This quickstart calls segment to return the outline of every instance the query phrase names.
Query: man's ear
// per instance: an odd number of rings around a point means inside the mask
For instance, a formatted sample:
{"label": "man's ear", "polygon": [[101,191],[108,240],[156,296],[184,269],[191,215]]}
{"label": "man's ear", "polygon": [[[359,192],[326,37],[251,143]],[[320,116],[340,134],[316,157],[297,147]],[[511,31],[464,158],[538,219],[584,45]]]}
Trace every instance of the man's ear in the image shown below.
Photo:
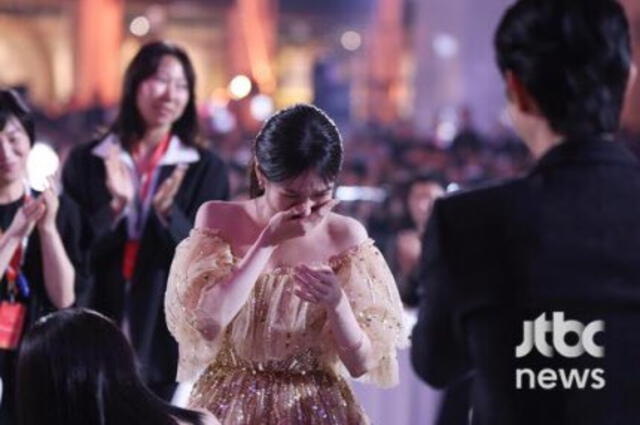
{"label": "man's ear", "polygon": [[631,95],[633,89],[637,80],[638,74],[638,70],[637,66],[633,63],[632,63],[630,68],[626,89],[625,98],[629,98]]}
{"label": "man's ear", "polygon": [[521,112],[529,114],[539,114],[539,109],[535,100],[528,90],[516,74],[509,70],[505,71],[505,78],[508,98]]}
{"label": "man's ear", "polygon": [[257,161],[258,160],[254,161],[254,168],[255,174],[259,185],[263,190],[264,186],[264,176],[261,170]]}

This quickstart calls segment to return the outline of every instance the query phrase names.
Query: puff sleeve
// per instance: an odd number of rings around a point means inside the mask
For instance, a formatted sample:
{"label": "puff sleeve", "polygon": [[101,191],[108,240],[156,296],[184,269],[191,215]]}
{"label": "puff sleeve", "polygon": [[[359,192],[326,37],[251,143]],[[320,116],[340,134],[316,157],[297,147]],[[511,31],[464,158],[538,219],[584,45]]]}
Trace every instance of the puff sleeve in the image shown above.
{"label": "puff sleeve", "polygon": [[192,380],[213,361],[221,346],[224,332],[220,332],[214,340],[206,339],[197,328],[195,311],[204,290],[219,282],[231,272],[234,260],[229,244],[218,236],[218,232],[212,229],[192,229],[188,237],[177,246],[169,274],[165,299],[165,312],[168,329],[179,345],[179,353],[177,382]]}
{"label": "puff sleeve", "polygon": [[394,278],[383,256],[372,240],[368,240],[336,260],[332,266],[350,303],[358,322],[370,340],[376,360],[376,366],[360,379],[384,388],[398,384],[398,373],[397,350],[408,347],[408,330],[404,318],[404,311]]}

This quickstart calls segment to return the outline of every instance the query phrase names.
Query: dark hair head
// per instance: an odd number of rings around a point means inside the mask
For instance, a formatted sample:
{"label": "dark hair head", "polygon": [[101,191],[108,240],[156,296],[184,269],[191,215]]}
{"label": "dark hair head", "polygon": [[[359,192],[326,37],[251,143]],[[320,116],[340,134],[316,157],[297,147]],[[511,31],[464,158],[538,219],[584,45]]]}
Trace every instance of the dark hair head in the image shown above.
{"label": "dark hair head", "polygon": [[447,183],[446,179],[441,173],[437,172],[423,172],[413,176],[407,181],[406,186],[406,192],[407,196],[413,186],[419,184],[436,184],[446,190]]}
{"label": "dark hair head", "polygon": [[17,413],[21,425],[84,425],[89,424],[112,425],[176,425],[176,418],[196,424],[201,423],[199,414],[166,404],[150,392],[142,383],[137,373],[133,354],[125,337],[111,321],[98,313],[83,309],[69,309],[56,312],[39,320],[26,335],[21,347],[17,370]]}
{"label": "dark hair head", "polygon": [[194,70],[188,55],[181,47],[165,41],[155,41],[146,44],[141,48],[126,69],[118,115],[112,127],[112,131],[118,135],[124,147],[128,148],[144,136],[146,128],[144,120],[138,110],[136,102],[138,90],[141,83],[156,73],[162,58],[166,55],[174,56],[182,65],[188,85],[189,98],[182,116],[173,125],[171,131],[179,137],[184,144],[193,146],[197,143],[198,125],[195,97],[195,83],[196,79]]}
{"label": "dark hair head", "polygon": [[403,214],[399,222],[399,228],[402,229],[409,228],[414,229],[418,223],[415,223],[411,211],[410,202],[410,198],[413,188],[418,185],[425,184],[431,184],[439,186],[446,193],[447,182],[445,177],[441,173],[435,172],[424,172],[413,176],[401,185],[399,195],[401,196],[403,208]]}
{"label": "dark hair head", "polygon": [[4,131],[4,129],[11,117],[15,117],[21,124],[25,130],[31,145],[33,145],[35,140],[35,132],[33,119],[31,111],[21,97],[14,90],[0,90],[0,131]]}
{"label": "dark hair head", "polygon": [[322,179],[329,183],[337,178],[341,167],[343,150],[341,137],[335,124],[326,114],[317,107],[307,104],[297,104],[278,112],[268,119],[255,139],[254,148],[254,164],[250,168],[251,177],[250,186],[250,194],[252,198],[259,196],[264,192],[259,186],[255,169],[255,164],[270,182],[282,182],[297,177],[310,170],[316,171]]}
{"label": "dark hair head", "polygon": [[402,197],[404,204],[405,208],[408,209],[409,197],[414,186],[421,184],[434,184],[440,186],[446,192],[447,182],[445,178],[441,173],[435,172],[424,172],[413,176],[405,181],[402,185],[400,193]]}
{"label": "dark hair head", "polygon": [[512,71],[530,92],[553,130],[562,135],[579,135],[617,132],[632,58],[628,23],[623,9],[616,0],[518,0],[504,15],[495,35],[495,44],[498,65],[502,72]]}

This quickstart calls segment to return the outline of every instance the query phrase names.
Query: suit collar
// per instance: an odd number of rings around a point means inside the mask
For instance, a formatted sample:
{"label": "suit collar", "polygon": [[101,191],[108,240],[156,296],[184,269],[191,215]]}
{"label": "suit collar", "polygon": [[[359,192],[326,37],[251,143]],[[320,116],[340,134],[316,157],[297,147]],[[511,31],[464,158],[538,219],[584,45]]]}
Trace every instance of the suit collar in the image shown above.
{"label": "suit collar", "polygon": [[[178,136],[173,135],[170,141],[169,146],[159,165],[173,165],[196,162],[200,159],[200,155],[197,149],[186,145],[180,140]],[[94,155],[104,159],[106,158],[111,147],[120,145],[119,139],[115,134],[110,133],[99,143],[91,151]],[[123,160],[128,164],[133,164],[129,153],[123,150],[121,153]]]}
{"label": "suit collar", "polygon": [[531,173],[535,173],[543,169],[569,163],[616,163],[622,165],[628,165],[635,166],[639,165],[638,161],[632,153],[623,146],[621,142],[607,139],[606,138],[594,136],[595,137],[578,138],[569,138],[558,145],[550,149],[537,163]]}

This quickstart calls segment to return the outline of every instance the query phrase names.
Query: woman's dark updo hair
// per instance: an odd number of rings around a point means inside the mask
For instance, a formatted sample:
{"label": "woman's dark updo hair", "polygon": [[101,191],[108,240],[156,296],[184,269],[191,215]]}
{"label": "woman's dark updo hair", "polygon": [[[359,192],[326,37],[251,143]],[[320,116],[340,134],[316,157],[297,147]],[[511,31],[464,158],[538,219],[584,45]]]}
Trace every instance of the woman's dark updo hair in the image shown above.
{"label": "woman's dark updo hair", "polygon": [[283,182],[297,177],[310,170],[317,172],[321,178],[327,182],[335,181],[341,168],[343,150],[341,136],[334,122],[322,111],[317,107],[307,104],[298,104],[281,110],[268,119],[257,136],[253,148],[254,158],[250,168],[250,195],[252,199],[264,194],[264,188],[260,188],[255,167],[258,167],[265,178],[272,182]]}
{"label": "woman's dark updo hair", "polygon": [[11,117],[15,117],[21,124],[25,130],[31,145],[33,145],[35,140],[35,133],[33,117],[31,111],[21,97],[13,90],[0,90],[0,131],[4,131],[4,129]]}
{"label": "woman's dark updo hair", "polygon": [[190,146],[197,144],[198,124],[195,96],[195,88],[196,76],[191,62],[185,50],[174,44],[164,41],[154,41],[144,45],[138,52],[126,69],[118,115],[110,130],[119,137],[123,147],[128,149],[145,135],[146,123],[138,111],[136,99],[139,87],[141,83],[156,73],[162,58],[168,55],[177,59],[181,64],[183,68],[188,87],[189,97],[182,115],[173,125],[171,130],[173,134],[177,135],[184,144]]}

